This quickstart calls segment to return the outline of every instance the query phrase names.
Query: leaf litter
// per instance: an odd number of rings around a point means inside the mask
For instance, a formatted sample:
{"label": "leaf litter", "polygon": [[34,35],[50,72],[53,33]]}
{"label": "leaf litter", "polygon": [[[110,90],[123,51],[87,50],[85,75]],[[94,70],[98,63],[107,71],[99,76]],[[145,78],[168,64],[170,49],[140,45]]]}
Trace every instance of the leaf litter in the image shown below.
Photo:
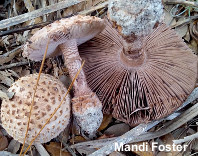
{"label": "leaf litter", "polygon": [[[19,78],[25,75],[38,72],[41,64],[40,62],[34,62],[24,59],[21,55],[21,48],[23,45],[39,28],[35,28],[33,29],[24,29],[23,31],[19,31],[12,34],[2,36],[0,39],[0,67],[4,67],[7,65],[15,65],[8,68],[2,68],[0,71],[0,99],[11,98],[15,93],[7,93],[7,89]],[[197,22],[198,10],[192,6],[180,5],[176,7],[177,4],[165,4],[165,22],[169,25],[181,36],[196,55],[198,55],[198,49],[197,45],[198,41],[198,29]],[[68,8],[64,8],[60,10],[38,17],[36,19],[28,21],[12,26],[8,29],[3,29],[4,32],[22,27],[23,28],[29,25],[36,25],[40,23],[44,23],[47,21],[53,21],[59,18],[75,15],[80,12],[84,14],[89,14],[102,17],[106,14],[106,6],[93,11],[93,8],[106,2],[105,0],[88,0],[72,6]],[[75,143],[75,144],[87,141],[78,130],[72,133],[72,128],[68,128],[69,133],[67,137],[64,141],[58,137],[44,146],[51,155],[75,155],[87,153],[96,151],[98,148],[88,148],[86,147],[73,149],[72,152],[65,149],[64,144],[69,146]],[[60,1],[54,0],[35,1],[35,3],[29,0],[25,1],[20,0],[18,1],[5,1],[5,3],[0,5],[0,20],[1,20],[16,16],[36,10],[44,8],[49,5],[58,3]],[[151,140],[147,140],[151,142],[156,141],[165,144],[170,143],[174,140],[180,139],[197,133],[197,119],[196,117],[179,128],[161,137]],[[71,81],[67,70],[63,63],[62,56],[59,57],[47,59],[42,72],[45,73],[50,74],[58,78],[68,86]],[[124,125],[110,116],[104,116],[103,121],[98,131],[98,139],[107,139],[124,134],[124,130],[121,134],[120,130]],[[19,143],[8,136],[8,134],[0,133],[0,155],[14,155],[19,154],[20,148],[21,148]],[[187,151],[180,153],[175,153],[172,150],[169,154],[174,155],[190,155],[198,152],[198,144],[196,138],[192,138],[191,142],[186,142],[189,144]],[[129,151],[132,154],[150,156],[159,155],[159,156],[168,154],[150,150],[145,153]],[[166,121],[155,126],[150,130],[155,131],[164,127]],[[114,152],[109,155],[127,155],[127,153]],[[32,148],[27,154],[37,153],[35,148]],[[197,99],[188,106],[189,108],[198,101]],[[19,64],[24,61],[27,61],[27,64]],[[132,128],[125,128],[126,132]],[[178,16],[172,16],[174,11],[174,15],[180,15]],[[3,129],[0,125],[0,130]],[[179,112],[185,111],[183,109]],[[183,12],[186,8],[187,10]],[[0,104],[1,106],[1,99]]]}

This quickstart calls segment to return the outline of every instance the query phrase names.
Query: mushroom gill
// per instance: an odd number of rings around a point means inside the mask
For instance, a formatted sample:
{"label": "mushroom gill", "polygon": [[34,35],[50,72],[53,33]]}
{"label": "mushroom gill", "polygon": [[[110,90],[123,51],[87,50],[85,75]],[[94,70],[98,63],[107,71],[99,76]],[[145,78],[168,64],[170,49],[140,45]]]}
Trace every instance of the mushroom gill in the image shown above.
{"label": "mushroom gill", "polygon": [[176,33],[164,24],[160,24],[150,35],[143,37],[141,49],[134,55],[129,55],[125,51],[125,40],[113,26],[109,20],[104,31],[89,41],[81,45],[79,48],[80,55],[85,61],[84,69],[89,87],[97,94],[97,95],[103,104],[103,112],[107,114],[112,113],[114,117],[133,126],[143,122],[147,122],[164,117],[170,114],[180,106],[192,91],[195,85],[197,74],[197,59],[191,51],[183,41],[183,40],[178,37]]}

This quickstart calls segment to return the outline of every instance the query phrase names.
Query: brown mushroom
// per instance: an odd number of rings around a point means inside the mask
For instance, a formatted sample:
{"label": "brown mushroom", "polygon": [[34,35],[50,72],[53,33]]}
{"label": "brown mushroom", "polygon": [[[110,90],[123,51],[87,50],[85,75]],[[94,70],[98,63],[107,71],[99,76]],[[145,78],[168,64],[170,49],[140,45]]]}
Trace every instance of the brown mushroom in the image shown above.
{"label": "brown mushroom", "polygon": [[[197,58],[178,35],[169,27],[162,23],[158,23],[160,20],[158,13],[162,15],[162,11],[157,9],[158,8],[162,9],[161,0],[156,0],[152,1],[148,0],[144,1],[140,0],[111,0],[109,7],[109,17],[113,22],[109,21],[104,31],[89,41],[79,46],[79,51],[80,55],[86,62],[84,69],[88,84],[92,90],[96,93],[103,104],[103,112],[107,114],[112,113],[114,117],[127,123],[133,126],[143,122],[146,122],[158,119],[168,115],[178,108],[192,91],[195,85],[197,74]],[[133,9],[131,12],[130,8],[134,8],[137,4],[136,10],[137,14],[133,15]],[[157,16],[150,22],[150,12],[152,16]],[[138,24],[140,28],[134,29]],[[148,25],[141,25],[141,22]],[[144,14],[144,8],[146,9],[146,13]],[[129,25],[125,27],[127,21]],[[138,7],[142,10],[137,10]],[[148,31],[144,29],[150,29]]]}
{"label": "brown mushroom", "polygon": [[[75,76],[75,75],[81,66],[81,59],[78,52],[78,45],[79,45],[92,38],[103,30],[105,26],[104,20],[96,17],[78,15],[67,19],[62,19],[51,24],[43,28],[37,32],[31,37],[29,42],[27,42],[24,48],[23,56],[27,57],[32,60],[38,61],[42,59],[44,50],[49,39],[49,50],[47,54],[47,57],[53,56],[63,53],[64,59],[70,75],[72,80]],[[90,89],[87,84],[85,76],[82,69],[79,75],[74,84],[75,94],[73,101],[73,113],[78,125],[80,126],[82,130],[90,134],[95,132],[99,127],[102,121],[103,116],[102,111],[102,105],[97,96]]]}
{"label": "brown mushroom", "polygon": [[[29,114],[35,85],[37,80],[38,74],[34,74],[22,77],[18,80],[9,88],[8,92],[14,92],[15,94],[12,99],[8,100],[3,100],[1,107],[1,119],[3,128],[16,140],[23,143],[30,113]],[[31,140],[36,136],[39,131],[58,106],[63,98],[67,90],[61,82],[53,77],[49,75],[41,74],[40,79],[35,97],[35,100],[32,111],[30,121],[26,142],[28,144],[30,144]],[[44,128],[36,139],[34,144],[39,143],[45,143],[49,141],[59,135],[59,133],[63,131],[69,123],[71,114],[70,98],[68,95],[61,106],[58,110],[54,115],[50,121]]]}

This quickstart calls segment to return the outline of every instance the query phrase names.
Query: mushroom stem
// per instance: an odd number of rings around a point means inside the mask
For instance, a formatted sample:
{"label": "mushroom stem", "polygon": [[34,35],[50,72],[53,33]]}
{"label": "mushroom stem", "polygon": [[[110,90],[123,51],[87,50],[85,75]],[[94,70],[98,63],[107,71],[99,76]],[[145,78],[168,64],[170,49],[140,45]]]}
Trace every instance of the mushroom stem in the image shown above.
{"label": "mushroom stem", "polygon": [[36,143],[34,144],[37,150],[41,156],[50,156],[46,150],[41,143]]}
{"label": "mushroom stem", "polygon": [[125,36],[121,37],[123,38],[123,48],[124,46],[123,52],[126,56],[132,58],[132,59],[139,58],[141,55],[142,54],[141,51],[143,44],[142,46],[143,37],[132,37],[132,35],[130,36]]}
{"label": "mushroom stem", "polygon": [[132,37],[132,35],[130,36],[121,36],[123,49],[122,50],[120,53],[120,61],[125,65],[129,67],[137,67],[142,65],[145,61],[146,55],[144,51],[143,38],[143,36],[139,37]]}
{"label": "mushroom stem", "polygon": [[[75,120],[80,127],[82,131],[82,132],[86,132],[89,136],[91,138],[95,135],[96,131],[99,127],[102,121],[103,116],[102,111],[102,104],[98,98],[95,93],[92,92],[87,83],[85,75],[82,69],[78,77],[74,83],[75,95],[73,99],[72,100],[73,106],[72,104],[73,113]],[[69,71],[70,77],[73,79],[75,75],[81,66],[81,59],[79,55],[77,44],[77,42],[74,38],[74,40],[70,40],[60,45],[59,46],[64,56],[65,63]]]}
{"label": "mushroom stem", "polygon": [[[65,63],[69,71],[69,72],[71,79],[73,79],[81,66],[81,59],[79,55],[77,44],[77,42],[74,38],[74,40],[69,40],[69,41],[64,43],[60,45],[59,46],[62,52],[64,57]],[[75,92],[75,96],[85,95],[90,94],[91,91],[89,87],[88,86],[85,75],[83,70],[81,70],[78,77],[74,83]]]}

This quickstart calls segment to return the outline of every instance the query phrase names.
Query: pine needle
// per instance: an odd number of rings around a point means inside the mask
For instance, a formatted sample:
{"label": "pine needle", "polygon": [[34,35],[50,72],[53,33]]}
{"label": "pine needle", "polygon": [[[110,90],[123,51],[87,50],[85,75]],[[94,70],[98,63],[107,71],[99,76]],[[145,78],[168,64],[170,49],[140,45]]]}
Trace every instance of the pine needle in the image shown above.
{"label": "pine needle", "polygon": [[24,148],[26,139],[27,137],[29,127],[30,121],[32,110],[34,104],[34,100],[36,93],[37,88],[40,78],[41,73],[43,68],[46,57],[47,52],[49,43],[49,39],[48,41],[45,52],[43,58],[39,73],[36,84],[34,90],[34,92],[31,105],[30,110],[30,114],[29,115],[27,127],[25,136],[24,140],[23,145],[20,152],[20,156],[22,155],[22,152]]}
{"label": "pine needle", "polygon": [[31,147],[32,144],[44,128],[49,122],[50,120],[61,106],[65,99],[71,89],[73,85],[81,70],[85,62],[84,60],[80,68],[72,81],[72,82],[69,87],[61,102],[57,108],[55,110],[50,117],[42,127],[35,137],[32,139],[29,145],[23,155],[24,156],[25,156],[25,155],[30,147]]}

